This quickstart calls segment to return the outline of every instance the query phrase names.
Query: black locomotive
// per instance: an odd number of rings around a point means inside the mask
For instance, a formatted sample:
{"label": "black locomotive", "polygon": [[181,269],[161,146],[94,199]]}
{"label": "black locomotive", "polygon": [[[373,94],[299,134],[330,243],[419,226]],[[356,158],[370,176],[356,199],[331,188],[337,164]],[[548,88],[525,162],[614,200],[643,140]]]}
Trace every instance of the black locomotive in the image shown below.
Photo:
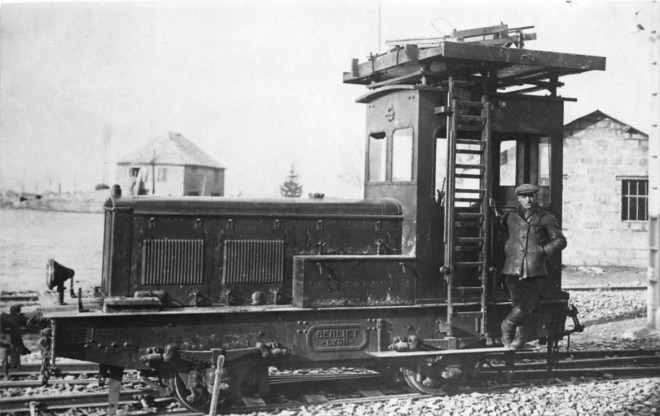
{"label": "black locomotive", "polygon": [[[539,198],[561,222],[563,111],[564,98],[557,95],[561,76],[605,68],[605,58],[523,49],[525,34],[506,25],[453,33],[453,37],[422,46],[405,42],[360,64],[354,59],[351,72],[345,73],[343,82],[368,86],[368,92],[356,100],[367,107],[364,201],[303,200],[253,200],[218,198],[113,197],[106,202],[101,298],[81,301],[79,311],[51,313],[51,339],[42,340],[56,356],[96,362],[111,380],[110,405],[115,405],[123,369],[138,369],[160,380],[163,391],[171,389],[183,405],[206,413],[213,399],[224,402],[237,399],[253,390],[265,395],[268,390],[268,366],[286,367],[335,365],[339,362],[383,368],[394,362],[410,385],[425,392],[437,392],[442,386],[442,373],[447,365],[477,366],[484,355],[505,351],[497,347],[498,325],[511,308],[498,275],[501,259],[493,225],[499,212],[515,207],[514,186],[524,182],[539,185]],[[546,291],[526,337],[546,343],[550,354],[566,334],[567,294],[561,290],[561,258],[550,259]],[[51,269],[50,286],[62,286],[56,269]],[[218,366],[222,371],[222,389],[213,379]]]}

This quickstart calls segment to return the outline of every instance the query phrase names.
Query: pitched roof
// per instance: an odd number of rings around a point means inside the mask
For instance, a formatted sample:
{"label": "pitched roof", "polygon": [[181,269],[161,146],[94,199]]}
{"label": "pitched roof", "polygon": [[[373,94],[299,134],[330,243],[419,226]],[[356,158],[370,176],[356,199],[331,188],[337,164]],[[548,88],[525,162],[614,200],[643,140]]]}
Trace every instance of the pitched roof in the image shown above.
{"label": "pitched roof", "polygon": [[631,134],[639,134],[648,137],[648,134],[645,133],[605,113],[599,110],[593,112],[578,118],[572,121],[564,126],[564,130],[575,129],[582,130],[606,118],[607,118],[623,126],[623,130]]}
{"label": "pitched roof", "polygon": [[131,154],[120,159],[117,164],[140,164],[153,163],[161,165],[184,165],[210,167],[224,169],[224,167],[196,145],[179,133],[173,132],[169,132],[157,137]]}

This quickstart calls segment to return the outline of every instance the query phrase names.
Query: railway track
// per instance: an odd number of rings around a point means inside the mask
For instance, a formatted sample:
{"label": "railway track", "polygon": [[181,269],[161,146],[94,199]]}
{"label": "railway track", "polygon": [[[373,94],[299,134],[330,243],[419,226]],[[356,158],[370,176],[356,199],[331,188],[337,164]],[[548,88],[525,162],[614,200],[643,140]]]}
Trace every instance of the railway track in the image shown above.
{"label": "railway track", "polygon": [[[553,379],[573,379],[583,377],[603,377],[608,378],[625,377],[660,376],[660,350],[603,350],[599,351],[577,351],[569,353],[560,353],[552,371],[547,371],[544,352],[519,352],[514,370],[514,378],[507,383],[504,364],[496,360],[482,369],[477,383],[466,386],[469,392],[491,392],[502,389],[527,386],[530,380]],[[303,374],[279,373],[270,376],[271,393],[267,398],[248,397],[243,402],[226,409],[236,413],[273,411],[277,409],[323,404],[358,404],[395,399],[415,399],[428,396],[411,390],[402,383],[394,384],[376,372],[356,374],[335,373]],[[29,413],[34,414],[72,408],[101,408],[107,406],[107,391],[100,390],[91,392],[71,392],[52,395],[42,394],[0,398],[0,413]],[[148,387],[134,388],[140,380],[132,371],[124,379],[119,405],[152,410],[169,406],[167,414],[194,414],[177,408],[173,398],[160,398],[157,391]],[[60,364],[58,374],[51,379],[52,384],[82,385],[96,383],[92,378],[75,378],[97,372],[96,365],[85,364]],[[38,371],[36,366],[26,366],[22,371],[10,374],[14,380],[0,380],[0,390],[15,388],[26,389],[37,384],[39,380],[19,380],[28,377],[37,377]]]}

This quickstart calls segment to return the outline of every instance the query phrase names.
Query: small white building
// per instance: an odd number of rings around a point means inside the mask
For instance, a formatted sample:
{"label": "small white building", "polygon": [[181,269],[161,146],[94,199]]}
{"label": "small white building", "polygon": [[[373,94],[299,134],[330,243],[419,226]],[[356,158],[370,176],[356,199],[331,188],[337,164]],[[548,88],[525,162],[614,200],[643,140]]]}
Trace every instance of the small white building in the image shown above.
{"label": "small white building", "polygon": [[179,133],[169,132],[156,138],[133,153],[119,160],[117,174],[117,181],[121,186],[125,194],[142,195],[181,196],[187,195],[196,196],[224,196],[224,174],[225,168],[192,142]]}
{"label": "small white building", "polygon": [[648,165],[649,139],[648,135],[598,110],[572,121],[564,127],[563,226],[569,245],[562,253],[562,263],[569,265],[590,265],[642,267],[648,267]]}

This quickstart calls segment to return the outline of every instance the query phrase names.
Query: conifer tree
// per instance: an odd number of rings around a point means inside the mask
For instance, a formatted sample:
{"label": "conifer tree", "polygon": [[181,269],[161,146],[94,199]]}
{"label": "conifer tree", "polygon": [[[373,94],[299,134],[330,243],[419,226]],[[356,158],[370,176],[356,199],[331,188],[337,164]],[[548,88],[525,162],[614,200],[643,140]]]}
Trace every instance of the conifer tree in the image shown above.
{"label": "conifer tree", "polygon": [[292,164],[288,175],[284,183],[280,187],[280,192],[283,197],[290,198],[299,198],[302,194],[303,187],[298,181],[299,179],[298,174],[295,172],[294,165]]}

